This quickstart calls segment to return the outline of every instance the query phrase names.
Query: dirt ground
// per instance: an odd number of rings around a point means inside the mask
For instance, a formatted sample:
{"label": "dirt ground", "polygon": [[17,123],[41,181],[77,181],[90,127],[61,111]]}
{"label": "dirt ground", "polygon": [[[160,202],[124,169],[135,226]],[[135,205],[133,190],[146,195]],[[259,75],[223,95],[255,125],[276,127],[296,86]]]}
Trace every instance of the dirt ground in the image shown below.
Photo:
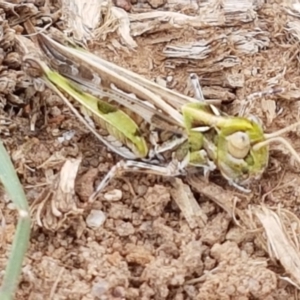
{"label": "dirt ground", "polygon": [[[58,97],[48,90],[42,93],[36,92],[22,68],[22,57],[16,52],[14,35],[26,33],[23,27],[23,20],[31,16],[36,26],[45,27],[51,15],[54,27],[64,29],[57,2],[43,1],[12,1],[16,6],[0,3],[0,136],[12,158],[30,204],[33,223],[29,249],[25,261],[16,299],[53,299],[57,300],[102,299],[298,299],[300,282],[299,268],[300,256],[299,252],[300,212],[298,207],[300,191],[299,165],[284,145],[276,143],[271,145],[269,166],[262,179],[251,186],[252,194],[244,194],[229,186],[217,173],[212,175],[209,184],[202,183],[201,176],[180,181],[139,174],[114,179],[92,205],[87,202],[96,185],[120,158],[107,150],[91,133],[82,126]],[[157,1],[137,1],[131,5],[125,0],[116,2],[112,5],[125,8],[131,16],[131,38],[137,45],[131,49],[128,41],[111,25],[112,30],[100,26],[98,39],[90,49],[108,60],[192,97],[194,92],[188,82],[188,74],[195,73],[199,76],[205,98],[223,100],[222,110],[233,115],[237,114],[251,94],[275,88],[282,92],[254,98],[246,111],[262,119],[267,132],[274,132],[299,120],[300,79],[299,70],[300,9],[297,1]],[[17,220],[16,210],[2,189],[0,203],[2,223],[1,233],[0,268],[5,268]],[[197,201],[190,220],[179,208],[178,195],[182,188],[188,191]],[[181,20],[178,16],[141,18],[143,12],[168,12],[175,11],[192,18]],[[300,128],[284,135],[298,153]],[[62,174],[74,174],[75,184],[60,186]]]}

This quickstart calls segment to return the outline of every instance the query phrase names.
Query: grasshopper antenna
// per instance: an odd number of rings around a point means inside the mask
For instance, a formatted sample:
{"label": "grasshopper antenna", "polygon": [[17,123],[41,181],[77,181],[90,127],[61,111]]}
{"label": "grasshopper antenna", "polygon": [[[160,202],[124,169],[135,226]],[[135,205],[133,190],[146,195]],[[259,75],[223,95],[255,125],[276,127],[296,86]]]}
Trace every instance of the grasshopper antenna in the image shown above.
{"label": "grasshopper antenna", "polygon": [[299,125],[300,127],[300,121],[297,122],[286,127],[275,132],[267,134],[264,134],[264,137],[267,139],[269,139],[280,136],[287,132],[289,132],[298,127]]}
{"label": "grasshopper antenna", "polygon": [[300,163],[300,156],[288,141],[282,137],[281,136],[281,135],[294,129],[300,125],[300,121],[295,123],[277,131],[273,133],[268,134],[264,134],[264,136],[266,140],[257,144],[253,146],[253,149],[256,150],[260,149],[260,148],[270,144],[272,142],[278,142],[284,145],[298,162]]}

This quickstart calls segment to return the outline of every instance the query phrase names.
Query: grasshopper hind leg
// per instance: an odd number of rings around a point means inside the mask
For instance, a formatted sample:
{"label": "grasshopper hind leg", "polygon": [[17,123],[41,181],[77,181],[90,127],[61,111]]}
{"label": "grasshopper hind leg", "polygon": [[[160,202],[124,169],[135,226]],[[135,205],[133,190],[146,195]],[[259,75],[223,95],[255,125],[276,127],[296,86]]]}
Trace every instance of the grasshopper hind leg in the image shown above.
{"label": "grasshopper hind leg", "polygon": [[108,184],[113,178],[126,172],[138,172],[156,175],[167,177],[173,177],[185,174],[184,167],[186,165],[173,158],[171,162],[165,166],[161,166],[154,164],[150,162],[134,161],[130,160],[118,162],[106,175],[97,187],[94,193],[90,197],[88,201],[93,202],[97,196]]}

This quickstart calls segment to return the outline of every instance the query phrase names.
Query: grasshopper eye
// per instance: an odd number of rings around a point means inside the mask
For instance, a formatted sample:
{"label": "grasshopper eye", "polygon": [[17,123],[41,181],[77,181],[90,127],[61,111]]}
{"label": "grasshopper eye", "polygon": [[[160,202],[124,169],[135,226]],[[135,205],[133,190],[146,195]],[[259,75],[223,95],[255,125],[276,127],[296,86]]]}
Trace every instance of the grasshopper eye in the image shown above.
{"label": "grasshopper eye", "polygon": [[249,137],[246,133],[242,132],[238,132],[234,133],[226,138],[228,142],[228,152],[234,157],[238,159],[242,159],[246,157],[250,150],[250,141]]}

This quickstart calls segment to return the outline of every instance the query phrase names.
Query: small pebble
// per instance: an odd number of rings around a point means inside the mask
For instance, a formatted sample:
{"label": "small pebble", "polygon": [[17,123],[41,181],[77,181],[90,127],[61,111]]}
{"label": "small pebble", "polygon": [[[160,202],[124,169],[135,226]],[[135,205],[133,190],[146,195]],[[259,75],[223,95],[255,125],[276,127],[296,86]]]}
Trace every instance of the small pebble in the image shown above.
{"label": "small pebble", "polygon": [[59,129],[55,128],[51,130],[52,137],[53,135],[55,137],[60,135],[61,134]]}
{"label": "small pebble", "polygon": [[144,196],[146,194],[148,187],[145,185],[140,185],[136,188],[138,189],[136,190],[138,195],[140,196]]}
{"label": "small pebble", "polygon": [[60,116],[62,113],[60,109],[56,106],[55,106],[51,108],[50,111],[51,115],[54,117]]}
{"label": "small pebble", "polygon": [[61,137],[58,137],[58,141],[59,143],[63,143],[64,141],[68,141],[72,139],[75,135],[75,131],[73,130],[69,130],[71,131],[64,132]]}
{"label": "small pebble", "polygon": [[132,224],[128,222],[122,222],[116,226],[116,231],[118,235],[123,237],[133,235],[135,231],[135,230]]}
{"label": "small pebble", "polygon": [[161,86],[164,87],[168,86],[167,85],[166,80],[160,77],[157,77],[156,79],[156,83]]}
{"label": "small pebble", "polygon": [[104,199],[108,201],[112,201],[112,202],[121,200],[123,195],[122,196],[122,191],[118,189],[113,189],[115,190],[112,190],[104,194]]}
{"label": "small pebble", "polygon": [[168,77],[167,75],[166,81],[169,83],[173,81],[173,76],[169,75]]}
{"label": "small pebble", "polygon": [[103,225],[106,219],[106,217],[103,211],[99,210],[91,210],[90,214],[87,216],[86,221],[88,227],[93,228],[98,228]]}
{"label": "small pebble", "polygon": [[120,286],[115,287],[112,291],[113,298],[114,297],[120,299],[125,299],[126,292],[125,291],[124,287]]}
{"label": "small pebble", "polygon": [[102,280],[98,282],[93,285],[92,289],[92,293],[94,297],[99,297],[106,293],[108,291],[109,287],[109,283],[107,281],[103,280]]}

